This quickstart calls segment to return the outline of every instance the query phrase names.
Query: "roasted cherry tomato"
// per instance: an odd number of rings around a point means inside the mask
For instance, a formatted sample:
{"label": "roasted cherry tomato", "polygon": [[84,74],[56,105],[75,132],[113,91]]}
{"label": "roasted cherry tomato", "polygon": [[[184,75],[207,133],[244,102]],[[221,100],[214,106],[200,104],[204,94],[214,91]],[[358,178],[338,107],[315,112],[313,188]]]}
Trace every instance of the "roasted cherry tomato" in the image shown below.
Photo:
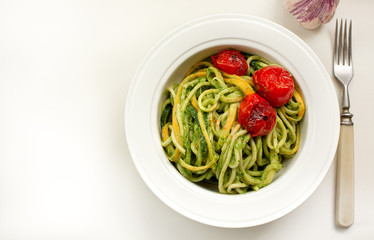
{"label": "roasted cherry tomato", "polygon": [[238,119],[239,124],[243,127],[250,133],[251,137],[261,136],[265,135],[271,131],[275,125],[276,121],[276,113],[273,107],[264,99],[260,96],[255,93],[246,96],[239,106]]}
{"label": "roasted cherry tomato", "polygon": [[271,65],[273,66],[268,66],[256,71],[253,75],[253,82],[255,86],[256,93],[257,93],[267,100],[273,107],[278,107],[282,106],[288,102],[291,98],[294,92],[294,83],[291,74],[286,70],[281,67]]}
{"label": "roasted cherry tomato", "polygon": [[224,50],[215,55],[211,56],[212,61],[215,67],[229,74],[242,75],[246,74],[248,67],[247,63],[244,57],[239,51],[235,50]]}

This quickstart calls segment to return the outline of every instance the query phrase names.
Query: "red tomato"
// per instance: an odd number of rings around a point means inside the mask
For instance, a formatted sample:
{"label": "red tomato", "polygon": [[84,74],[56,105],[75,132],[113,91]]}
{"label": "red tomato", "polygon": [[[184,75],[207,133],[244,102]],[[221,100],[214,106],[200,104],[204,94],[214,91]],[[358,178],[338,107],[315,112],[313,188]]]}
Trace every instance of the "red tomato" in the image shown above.
{"label": "red tomato", "polygon": [[246,74],[248,67],[247,63],[244,57],[239,51],[235,50],[224,50],[215,55],[211,56],[212,60],[213,63],[215,67],[229,74],[242,75]]}
{"label": "red tomato", "polygon": [[276,121],[276,113],[273,107],[264,99],[260,96],[255,93],[246,96],[239,106],[238,119],[239,124],[243,127],[250,133],[251,137],[261,136],[265,135],[271,131],[275,125]]}
{"label": "red tomato", "polygon": [[286,70],[281,67],[277,66],[268,66],[256,71],[253,75],[253,83],[255,84],[255,88],[256,92],[264,98],[274,107],[278,107],[282,106],[288,102],[291,98],[294,92],[294,83],[291,74]]}

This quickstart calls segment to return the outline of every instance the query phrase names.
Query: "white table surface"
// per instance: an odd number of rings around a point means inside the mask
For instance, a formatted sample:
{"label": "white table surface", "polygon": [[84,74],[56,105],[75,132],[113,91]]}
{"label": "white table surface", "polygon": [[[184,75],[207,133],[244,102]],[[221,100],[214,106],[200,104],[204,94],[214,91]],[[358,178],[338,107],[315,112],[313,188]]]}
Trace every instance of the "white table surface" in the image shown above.
{"label": "white table surface", "polygon": [[[374,239],[374,195],[373,122],[374,114],[373,101],[374,79],[373,75],[374,33],[374,1],[368,0],[353,1],[349,0],[341,1],[333,21],[315,30],[304,29],[282,6],[280,0],[199,0],[73,1],[0,1],[0,239],[49,239],[234,239]],[[252,228],[234,229],[217,228],[192,221],[169,208],[150,191],[138,174],[130,157],[125,137],[124,120],[124,109],[128,87],[137,67],[150,49],[163,36],[182,24],[199,17],[220,13],[243,13],[262,17],[273,21],[291,30],[305,41],[316,52],[332,77],[332,47],[335,17],[353,18],[353,41],[355,76],[350,87],[351,111],[354,115],[355,131],[355,192],[355,221],[353,227],[342,229],[335,226],[334,219],[335,160],[322,183],[312,196],[293,212],[273,222]],[[339,97],[341,92],[339,85],[334,82]]]}

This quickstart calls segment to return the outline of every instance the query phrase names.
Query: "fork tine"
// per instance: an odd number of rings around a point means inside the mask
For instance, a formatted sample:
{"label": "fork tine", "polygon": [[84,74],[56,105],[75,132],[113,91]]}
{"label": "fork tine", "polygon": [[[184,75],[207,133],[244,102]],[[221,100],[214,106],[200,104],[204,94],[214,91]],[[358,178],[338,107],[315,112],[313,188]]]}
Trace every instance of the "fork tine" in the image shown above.
{"label": "fork tine", "polygon": [[334,49],[334,64],[338,64],[338,58],[339,60],[338,51],[338,19],[336,19],[335,34]]}
{"label": "fork tine", "polygon": [[343,21],[341,18],[339,29],[339,34],[338,51],[338,64],[341,64],[342,63],[343,55],[343,40],[342,36],[343,28],[342,30],[343,25]]}
{"label": "fork tine", "polygon": [[344,22],[343,39],[343,50],[342,48],[343,56],[343,65],[349,64],[348,63],[348,45],[347,28],[347,22],[346,18]]}
{"label": "fork tine", "polygon": [[349,65],[353,64],[352,63],[352,20],[350,20],[349,28],[348,39],[348,57]]}

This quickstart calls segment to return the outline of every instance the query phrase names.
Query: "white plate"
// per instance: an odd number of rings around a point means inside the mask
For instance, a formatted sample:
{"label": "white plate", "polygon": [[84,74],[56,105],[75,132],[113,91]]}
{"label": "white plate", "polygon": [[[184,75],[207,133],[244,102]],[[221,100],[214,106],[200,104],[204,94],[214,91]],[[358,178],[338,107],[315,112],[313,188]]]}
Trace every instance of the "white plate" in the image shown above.
{"label": "white plate", "polygon": [[[331,164],[336,150],[339,133],[339,110],[336,95],[330,78],[320,60],[306,44],[290,31],[270,21],[256,17],[244,15],[216,15],[199,19],[183,26],[174,31],[159,42],[146,57],[135,74],[129,89],[125,112],[125,125],[127,140],[132,158],[139,173],[150,189],[164,202],[174,210],[192,219],[206,224],[223,227],[247,227],[262,224],[276,219],[288,213],[297,207],[313,193],[325,176]],[[302,91],[307,108],[301,128],[301,146],[295,157],[285,163],[283,168],[270,185],[255,192],[251,192],[241,195],[224,195],[186,180],[167,159],[161,146],[159,120],[161,103],[165,89],[173,82],[180,82],[187,69],[194,63],[227,47],[231,47],[264,56],[282,65],[292,73]]]}

